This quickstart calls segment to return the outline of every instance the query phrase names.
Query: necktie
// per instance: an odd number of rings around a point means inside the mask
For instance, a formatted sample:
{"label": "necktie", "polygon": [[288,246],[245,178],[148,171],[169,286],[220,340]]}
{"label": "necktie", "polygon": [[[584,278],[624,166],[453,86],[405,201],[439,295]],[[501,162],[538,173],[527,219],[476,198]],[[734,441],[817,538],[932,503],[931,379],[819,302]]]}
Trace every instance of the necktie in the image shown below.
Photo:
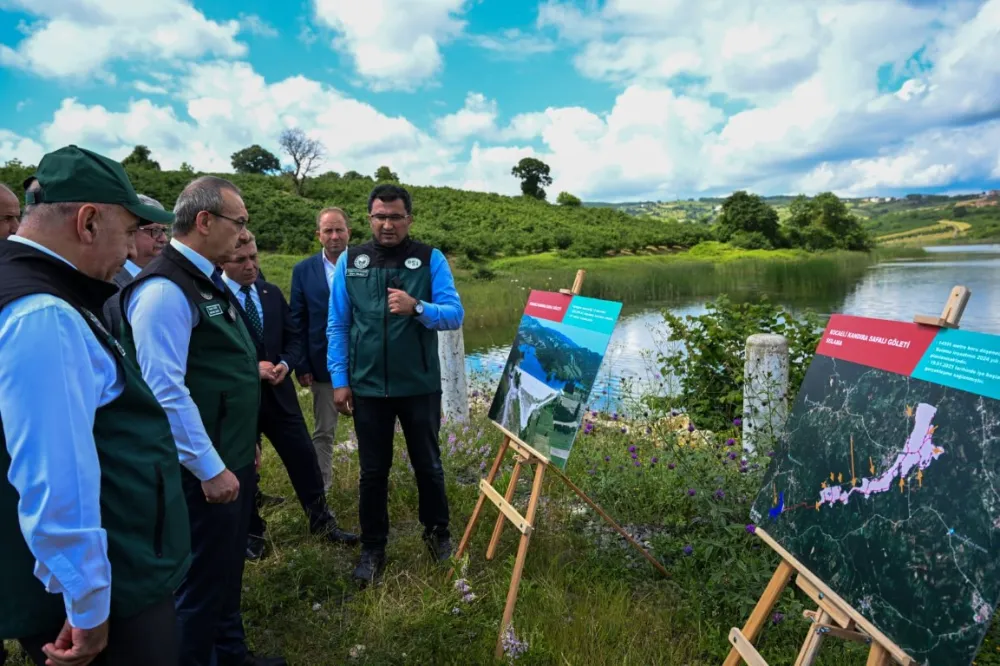
{"label": "necktie", "polygon": [[211,274],[211,279],[214,285],[220,289],[223,293],[228,295],[228,292],[224,282],[223,281],[221,276],[221,272],[217,269]]}
{"label": "necktie", "polygon": [[244,309],[247,313],[247,317],[259,339],[263,340],[263,330],[262,323],[258,309],[251,296],[251,289],[250,285],[240,286],[240,291],[244,296]]}

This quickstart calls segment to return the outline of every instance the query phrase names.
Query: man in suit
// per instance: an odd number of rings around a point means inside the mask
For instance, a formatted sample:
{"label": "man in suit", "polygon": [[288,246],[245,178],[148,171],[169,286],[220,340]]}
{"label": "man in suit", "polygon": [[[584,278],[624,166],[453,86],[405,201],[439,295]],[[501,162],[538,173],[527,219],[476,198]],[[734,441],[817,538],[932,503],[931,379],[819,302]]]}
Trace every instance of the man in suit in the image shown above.
{"label": "man in suit", "polygon": [[[278,287],[259,278],[258,253],[254,237],[250,234],[248,243],[238,243],[236,251],[224,265],[224,280],[238,302],[248,329],[254,338],[263,380],[258,432],[268,437],[284,464],[297,496],[308,518],[311,532],[322,535],[335,544],[356,544],[359,536],[340,529],[327,505],[322,477],[292,381],[287,378],[290,368],[299,364],[302,353],[302,338],[289,314],[289,307]],[[259,514],[259,504],[255,503],[255,510],[251,518],[247,549],[247,558],[258,559],[263,555],[265,523]]]}
{"label": "man in suit", "polygon": [[[135,236],[134,246],[130,247],[129,254],[123,267],[111,280],[119,292],[127,286],[142,269],[161,253],[167,241],[168,226],[140,218],[138,231]],[[116,337],[120,337],[121,325],[121,312],[119,295],[117,293],[105,302],[103,310],[109,329]],[[141,204],[164,210],[161,203],[143,194],[137,194]]]}
{"label": "man in suit", "polygon": [[349,243],[350,230],[346,214],[340,208],[330,207],[320,211],[317,217],[317,236],[323,247],[320,252],[298,263],[293,269],[290,303],[292,317],[304,337],[305,354],[295,370],[299,383],[312,390],[315,427],[312,440],[323,477],[324,489],[328,492],[332,481],[332,462],[334,439],[339,414],[334,405],[331,379],[327,366],[327,328],[330,294],[336,262]]}
{"label": "man in suit", "polygon": [[256,423],[260,400],[260,375],[254,342],[214,265],[229,259],[240,238],[246,239],[249,216],[240,191],[232,182],[213,176],[203,176],[189,183],[177,198],[171,243],[122,292],[122,345],[135,351],[144,378],[167,413],[180,460],[183,490],[191,525],[192,563],[175,593],[181,650],[180,662],[186,666],[284,666],[284,659],[257,657],[248,651],[240,606],[242,593],[246,542],[256,486]]}

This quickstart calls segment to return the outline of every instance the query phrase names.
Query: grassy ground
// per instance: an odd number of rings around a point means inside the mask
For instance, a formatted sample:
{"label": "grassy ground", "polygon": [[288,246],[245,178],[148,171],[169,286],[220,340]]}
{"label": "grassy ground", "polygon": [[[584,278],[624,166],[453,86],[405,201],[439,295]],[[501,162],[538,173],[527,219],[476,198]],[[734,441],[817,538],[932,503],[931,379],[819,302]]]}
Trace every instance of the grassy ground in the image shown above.
{"label": "grassy ground", "polygon": [[884,235],[877,238],[878,243],[884,245],[921,245],[932,244],[945,240],[952,240],[965,237],[972,226],[971,223],[947,220],[943,220],[938,223],[906,231]]}

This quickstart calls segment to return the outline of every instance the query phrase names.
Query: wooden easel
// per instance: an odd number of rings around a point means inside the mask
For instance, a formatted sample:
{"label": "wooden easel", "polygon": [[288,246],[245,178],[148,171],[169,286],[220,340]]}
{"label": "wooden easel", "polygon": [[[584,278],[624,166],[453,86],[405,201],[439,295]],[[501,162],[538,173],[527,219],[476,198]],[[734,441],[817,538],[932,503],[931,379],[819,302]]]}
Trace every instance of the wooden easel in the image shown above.
{"label": "wooden easel", "polygon": [[[545,471],[549,469],[607,522],[665,576],[669,576],[667,570],[627,533],[592,500],[556,467],[551,465],[547,457],[523,442],[514,434],[494,422],[495,426],[503,433],[504,439],[486,477],[479,482],[480,494],[454,557],[459,561],[466,551],[486,500],[492,502],[500,510],[486,553],[487,561],[494,558],[506,519],[510,521],[521,534],[520,540],[497,642],[495,655],[499,660],[503,655],[503,636],[511,623],[529,543],[535,524],[535,517]],[[533,484],[525,515],[521,515],[511,503],[521,471],[527,465],[534,466]],[[515,459],[514,465],[505,495],[501,496],[492,485],[508,452],[513,452]],[[572,289],[561,289],[560,294],[579,295],[586,271],[578,270]],[[446,576],[449,580],[455,572],[453,567]]]}
{"label": "wooden easel", "polygon": [[[825,635],[870,645],[866,666],[888,666],[894,662],[903,666],[915,666],[914,660],[832,590],[762,529],[758,527],[755,532],[782,560],[742,629],[732,628],[729,634],[729,641],[733,646],[723,666],[738,666],[742,660],[751,666],[768,666],[753,644],[767,621],[770,613],[783,591],[797,572],[796,585],[818,605],[816,611],[805,611],[804,616],[813,623],[793,666],[812,666]],[[944,309],[939,317],[916,315],[913,322],[923,325],[957,329],[971,294],[965,286],[955,286],[951,292]]]}

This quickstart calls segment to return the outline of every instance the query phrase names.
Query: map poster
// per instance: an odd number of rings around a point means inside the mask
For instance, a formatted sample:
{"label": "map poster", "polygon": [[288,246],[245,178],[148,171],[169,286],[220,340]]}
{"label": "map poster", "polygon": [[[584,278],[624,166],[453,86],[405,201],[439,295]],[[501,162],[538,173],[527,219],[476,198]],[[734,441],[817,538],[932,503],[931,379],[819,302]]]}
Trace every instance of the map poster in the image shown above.
{"label": "map poster", "polygon": [[791,411],[787,425],[750,516],[797,559],[920,664],[947,665],[971,664],[987,631],[1000,594],[1000,337],[899,322],[835,315],[830,320]]}
{"label": "map poster", "polygon": [[621,309],[620,303],[552,292],[531,291],[527,304],[489,412],[489,417],[545,456],[557,467],[564,468],[584,416],[588,400]]}

